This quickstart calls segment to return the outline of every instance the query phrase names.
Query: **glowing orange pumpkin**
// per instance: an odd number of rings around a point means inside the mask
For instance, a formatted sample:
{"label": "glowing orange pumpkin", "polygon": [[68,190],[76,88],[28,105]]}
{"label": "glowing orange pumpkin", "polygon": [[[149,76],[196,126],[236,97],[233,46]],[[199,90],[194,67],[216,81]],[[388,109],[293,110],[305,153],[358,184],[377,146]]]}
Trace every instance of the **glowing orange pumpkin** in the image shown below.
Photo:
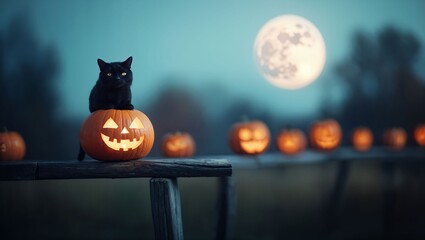
{"label": "glowing orange pumpkin", "polygon": [[248,122],[237,123],[232,126],[230,132],[229,144],[231,149],[236,153],[241,154],[255,155],[260,154],[266,151],[270,144],[270,132],[266,124],[262,122],[257,120]]}
{"label": "glowing orange pumpkin", "polygon": [[189,157],[193,155],[195,151],[196,148],[195,143],[191,135],[187,133],[182,133],[178,132],[174,134],[168,134],[163,137],[161,147],[162,154],[167,157]]}
{"label": "glowing orange pumpkin", "polygon": [[311,143],[313,147],[319,150],[328,151],[336,149],[340,145],[342,138],[342,133],[341,128],[337,121],[331,119],[329,120],[321,121],[313,123],[311,127],[309,136]]}
{"label": "glowing orange pumpkin", "polygon": [[88,155],[95,159],[104,161],[125,160],[132,160],[145,157],[150,151],[154,142],[154,130],[152,124],[147,116],[143,113],[137,110],[120,110],[111,109],[107,110],[99,110],[94,112],[86,119],[81,128],[80,133],[80,142],[82,147]]}
{"label": "glowing orange pumpkin", "polygon": [[26,150],[26,146],[24,141],[20,134],[14,131],[8,132],[6,128],[4,128],[4,132],[0,132],[0,160],[3,161],[12,161],[21,160],[24,158]]}
{"label": "glowing orange pumpkin", "polygon": [[425,147],[425,124],[421,124],[416,127],[414,131],[414,136],[416,143],[420,146]]}
{"label": "glowing orange pumpkin", "polygon": [[383,135],[383,143],[388,147],[393,150],[401,150],[405,147],[407,140],[407,135],[406,131],[402,128],[390,128],[385,131]]}
{"label": "glowing orange pumpkin", "polygon": [[307,143],[305,134],[300,130],[296,129],[291,129],[289,130],[282,130],[279,134],[276,139],[276,144],[279,151],[285,154],[291,155],[296,154],[302,151],[306,148]]}
{"label": "glowing orange pumpkin", "polygon": [[371,130],[369,128],[365,127],[359,127],[355,129],[354,130],[351,137],[351,141],[353,145],[354,148],[358,151],[366,151],[370,149],[373,143],[373,134]]}

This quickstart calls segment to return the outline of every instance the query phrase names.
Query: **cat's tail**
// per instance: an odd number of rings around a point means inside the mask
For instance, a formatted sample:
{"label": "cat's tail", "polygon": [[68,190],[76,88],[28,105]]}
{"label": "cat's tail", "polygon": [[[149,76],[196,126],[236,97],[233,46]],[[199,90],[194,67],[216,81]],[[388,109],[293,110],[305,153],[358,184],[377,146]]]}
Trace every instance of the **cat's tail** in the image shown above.
{"label": "cat's tail", "polygon": [[85,152],[81,146],[81,145],[80,143],[80,148],[79,153],[77,159],[80,161],[84,160],[85,154]]}

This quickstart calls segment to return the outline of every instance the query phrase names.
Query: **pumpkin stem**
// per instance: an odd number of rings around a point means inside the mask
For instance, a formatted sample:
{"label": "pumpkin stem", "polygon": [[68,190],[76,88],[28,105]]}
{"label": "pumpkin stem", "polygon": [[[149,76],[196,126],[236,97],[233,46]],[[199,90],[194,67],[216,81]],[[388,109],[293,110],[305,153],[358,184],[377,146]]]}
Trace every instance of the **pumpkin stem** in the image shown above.
{"label": "pumpkin stem", "polygon": [[182,134],[181,131],[177,130],[175,133],[175,135],[181,135]]}
{"label": "pumpkin stem", "polygon": [[0,132],[4,132],[7,133],[8,131],[7,127],[6,126],[2,126],[1,131]]}

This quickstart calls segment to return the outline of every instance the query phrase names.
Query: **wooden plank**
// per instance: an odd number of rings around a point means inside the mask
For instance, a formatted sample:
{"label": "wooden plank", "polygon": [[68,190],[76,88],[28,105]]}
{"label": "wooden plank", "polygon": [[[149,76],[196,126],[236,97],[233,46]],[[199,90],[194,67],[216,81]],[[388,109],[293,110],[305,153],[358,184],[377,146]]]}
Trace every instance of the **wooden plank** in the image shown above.
{"label": "wooden plank", "polygon": [[16,162],[0,162],[0,180],[33,180],[36,178],[37,174],[38,167],[37,162],[18,161]]}
{"label": "wooden plank", "polygon": [[50,179],[73,179],[96,178],[125,178],[148,177],[214,177],[229,176],[233,173],[230,163],[224,159],[139,159],[141,160],[114,162],[103,162],[92,160],[87,160],[82,162],[76,161],[28,161],[0,163],[1,180],[27,180]]}
{"label": "wooden plank", "polygon": [[290,156],[282,154],[278,152],[266,153],[258,156],[240,155],[214,156],[218,158],[226,158],[232,165],[233,169],[249,169],[285,167],[290,165],[309,164],[313,164],[334,161],[401,161],[405,162],[418,161],[425,161],[425,148],[415,147],[407,148],[401,151],[393,151],[383,147],[376,147],[366,152],[358,152],[350,147],[343,147],[334,151],[328,152],[323,152],[312,150],[308,150],[296,155]]}
{"label": "wooden plank", "polygon": [[376,147],[366,152],[357,152],[349,147],[344,147],[331,152],[321,152],[309,150],[294,156],[288,156],[277,152],[264,154],[256,156],[236,155],[217,156],[203,157],[191,159],[142,159],[133,161],[117,162],[103,162],[92,160],[87,160],[82,162],[76,161],[34,161],[6,162],[0,162],[0,180],[58,179],[99,178],[122,178],[145,177],[214,177],[231,176],[232,169],[250,169],[283,167],[291,165],[306,164],[313,164],[331,161],[401,161],[405,162],[418,161],[425,161],[425,148],[413,147],[405,149],[401,151],[392,151],[385,148]]}
{"label": "wooden plank", "polygon": [[183,239],[183,227],[181,213],[180,197],[176,178],[151,178],[150,183],[151,203],[153,220],[154,224],[155,238],[157,240],[179,240]]}
{"label": "wooden plank", "polygon": [[228,240],[234,238],[233,231],[234,233],[234,224],[236,212],[236,200],[235,181],[234,177],[219,177],[218,180],[218,189],[217,208],[218,210],[216,238],[218,240]]}

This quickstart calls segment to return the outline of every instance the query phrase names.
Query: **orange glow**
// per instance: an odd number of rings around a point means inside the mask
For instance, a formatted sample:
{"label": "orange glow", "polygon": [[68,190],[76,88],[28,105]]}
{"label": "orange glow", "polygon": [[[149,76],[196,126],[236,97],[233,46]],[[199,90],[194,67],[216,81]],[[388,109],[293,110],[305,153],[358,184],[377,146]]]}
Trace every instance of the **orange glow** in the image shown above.
{"label": "orange glow", "polygon": [[393,150],[401,150],[405,147],[407,140],[407,134],[405,130],[401,128],[390,128],[385,131],[383,137],[383,141],[386,146]]}
{"label": "orange glow", "polygon": [[332,120],[328,120],[314,123],[311,128],[310,133],[310,139],[312,146],[319,150],[332,150],[336,149],[340,145],[342,138],[342,132],[340,126],[337,121],[330,119]]}
{"label": "orange glow", "polygon": [[232,126],[230,140],[230,146],[234,152],[241,154],[245,154],[252,155],[260,154],[266,151],[270,144],[270,133],[268,128],[263,122],[259,121],[251,121],[253,122],[239,123]]}
{"label": "orange glow", "polygon": [[425,124],[420,124],[422,125],[417,126],[414,131],[414,136],[416,143],[420,146],[425,147]]}
{"label": "orange glow", "polygon": [[372,132],[369,128],[363,127],[358,127],[360,128],[356,128],[353,132],[351,139],[353,146],[357,151],[366,151],[370,149],[373,143],[373,136]]}
{"label": "orange glow", "polygon": [[289,130],[284,130],[280,132],[276,140],[277,147],[279,150],[281,152],[289,155],[296,154],[302,151],[306,148],[306,143],[307,145],[305,134],[301,131],[297,129],[293,129]]}
{"label": "orange glow", "polygon": [[191,135],[187,133],[182,133],[178,132],[174,134],[168,134],[164,136],[162,141],[161,148],[162,154],[166,156],[167,157],[190,157],[194,154],[196,147],[196,145]]}

